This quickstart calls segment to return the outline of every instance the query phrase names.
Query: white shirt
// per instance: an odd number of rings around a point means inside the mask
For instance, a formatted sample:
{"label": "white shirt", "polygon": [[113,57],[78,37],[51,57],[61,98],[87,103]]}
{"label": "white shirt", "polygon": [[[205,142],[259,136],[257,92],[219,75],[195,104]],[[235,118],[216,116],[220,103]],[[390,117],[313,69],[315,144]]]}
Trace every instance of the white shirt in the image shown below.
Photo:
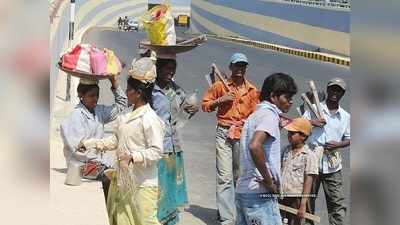
{"label": "white shirt", "polygon": [[164,131],[165,127],[164,123],[151,108],[149,104],[146,104],[133,111],[130,111],[124,114],[119,115],[115,121],[113,135],[107,138],[101,139],[90,139],[83,142],[87,149],[94,148],[100,150],[110,150],[117,149],[117,151],[124,152],[131,154],[135,162],[131,168],[136,178],[136,184],[139,186],[158,186],[158,177],[157,162],[162,156]]}
{"label": "white shirt", "polygon": [[[323,116],[326,121],[326,125],[322,128],[318,127],[313,127],[311,136],[309,137],[308,142],[313,146],[324,146],[326,142],[333,141],[341,142],[345,139],[350,139],[350,114],[343,109],[339,105],[339,107],[335,113],[331,114],[325,102],[321,103],[321,108]],[[336,172],[342,169],[341,158],[340,153],[336,151],[332,153],[328,154],[331,151],[325,151],[320,162],[320,172],[326,174]],[[315,119],[315,117],[311,115],[310,111],[306,111],[303,116],[304,118],[309,119]]]}

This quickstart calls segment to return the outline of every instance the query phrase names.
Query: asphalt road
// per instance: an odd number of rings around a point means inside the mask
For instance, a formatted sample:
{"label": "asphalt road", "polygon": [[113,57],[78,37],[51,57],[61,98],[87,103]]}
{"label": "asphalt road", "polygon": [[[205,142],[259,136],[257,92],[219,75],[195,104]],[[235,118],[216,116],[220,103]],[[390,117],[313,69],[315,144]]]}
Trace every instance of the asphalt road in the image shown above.
{"label": "asphalt road", "polygon": [[[350,69],[345,67],[267,50],[248,47],[243,45],[210,39],[205,44],[192,51],[178,55],[178,66],[175,81],[189,93],[197,89],[201,92],[200,98],[209,86],[203,76],[209,72],[211,63],[215,62],[227,73],[230,56],[237,51],[247,54],[250,64],[246,77],[260,89],[265,77],[274,72],[282,72],[290,74],[295,79],[301,93],[308,89],[307,83],[311,78],[320,89],[324,90],[328,80],[339,75],[349,84],[350,80]],[[216,213],[215,194],[216,185],[215,170],[215,131],[216,121],[214,113],[198,112],[186,126],[183,133],[185,166],[189,192],[190,206],[183,215],[181,224],[215,224]],[[145,33],[129,32],[93,31],[85,38],[85,42],[94,43],[98,47],[106,47],[114,50],[118,57],[128,65],[137,54],[138,41],[145,38]],[[344,172],[344,186],[347,202],[350,206],[350,177],[349,148],[343,150]],[[321,224],[328,224],[325,200],[321,190],[317,206],[317,213],[321,218]],[[100,103],[111,104],[112,96],[109,90],[110,84],[106,81],[101,81]],[[345,110],[349,111],[349,89],[342,101],[342,106]],[[289,114],[296,115],[295,107],[301,103],[299,94],[294,97],[294,105]],[[121,87],[126,88],[126,70],[121,77]],[[282,131],[282,139],[286,144],[286,134]],[[350,216],[348,212],[347,223],[349,224]]]}

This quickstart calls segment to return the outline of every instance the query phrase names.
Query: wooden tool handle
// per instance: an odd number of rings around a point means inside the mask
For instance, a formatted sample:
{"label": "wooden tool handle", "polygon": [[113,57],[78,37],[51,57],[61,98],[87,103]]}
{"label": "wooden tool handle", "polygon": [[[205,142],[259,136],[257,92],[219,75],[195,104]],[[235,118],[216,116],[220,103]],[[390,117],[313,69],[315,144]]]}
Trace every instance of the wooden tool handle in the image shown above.
{"label": "wooden tool handle", "polygon": [[310,88],[312,92],[314,99],[314,100],[317,110],[319,117],[319,119],[323,119],[323,116],[320,104],[320,101],[318,95],[317,89],[315,84],[313,80],[310,80],[309,82]]}
{"label": "wooden tool handle", "polygon": [[215,74],[216,74],[221,81],[222,81],[224,86],[227,90],[228,91],[230,91],[230,89],[228,85],[226,80],[225,79],[222,75],[222,74],[215,63],[211,63],[213,64],[211,65],[214,69]]}
{"label": "wooden tool handle", "polygon": [[316,110],[315,109],[312,105],[309,99],[305,93],[302,93],[301,96],[303,100],[311,111],[315,115],[317,119],[321,119],[320,118]]}
{"label": "wooden tool handle", "polygon": [[197,36],[189,39],[182,42],[177,43],[176,45],[186,45],[195,44],[199,44],[206,41],[207,40],[206,35],[199,35],[201,36]]}
{"label": "wooden tool handle", "polygon": [[[297,215],[298,211],[299,210],[280,204],[278,204],[279,209],[293,214]],[[305,218],[311,220],[316,221],[314,222],[320,223],[320,217],[314,215],[309,213],[305,213]]]}

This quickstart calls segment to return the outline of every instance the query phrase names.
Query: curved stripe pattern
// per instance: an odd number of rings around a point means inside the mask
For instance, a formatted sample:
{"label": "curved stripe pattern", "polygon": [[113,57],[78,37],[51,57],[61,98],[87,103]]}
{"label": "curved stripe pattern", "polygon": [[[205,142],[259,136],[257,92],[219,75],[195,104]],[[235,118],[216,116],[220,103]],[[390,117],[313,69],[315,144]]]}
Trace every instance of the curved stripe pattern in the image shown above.
{"label": "curved stripe pattern", "polygon": [[[86,29],[91,27],[105,25],[111,26],[115,24],[119,16],[139,16],[143,14],[147,11],[147,0],[89,0],[87,1],[76,1],[76,7],[75,26],[76,24],[75,38],[74,43],[79,42],[80,37]],[[65,73],[61,72],[56,68],[56,62],[61,53],[66,50],[68,42],[68,31],[69,9],[68,3],[62,12],[59,19],[59,26],[55,26],[52,32],[52,51],[51,80],[60,80],[60,81],[50,83],[57,85],[65,84],[64,80],[66,79]],[[71,91],[74,90],[79,79],[72,79]],[[65,87],[53,88],[58,91],[60,97],[64,96],[63,90]],[[75,92],[73,91],[71,97],[77,97],[73,96]]]}
{"label": "curved stripe pattern", "polygon": [[[282,19],[285,15],[280,15],[281,19],[267,14],[269,12],[265,7],[269,4],[281,5],[286,7],[289,5],[270,2],[262,2],[254,0],[221,1],[213,0],[208,1],[200,0],[192,0],[192,21],[196,27],[200,25],[207,28],[208,31],[215,33],[219,35],[224,35],[228,33],[234,33],[242,37],[246,36],[251,39],[286,45],[297,48],[304,48],[309,50],[319,48],[328,52],[343,55],[349,55],[350,35],[349,33],[328,29],[299,22]],[[250,7],[248,3],[259,2],[264,6],[264,9],[260,8],[257,9],[258,12],[265,10],[264,14],[250,12],[212,3],[213,2],[223,2],[223,4],[236,5],[241,2],[243,8]],[[307,8],[304,6],[292,5],[293,8],[298,7],[302,7]],[[314,10],[322,10],[317,8],[311,8]],[[206,17],[207,23],[204,23]],[[338,23],[336,20],[332,22]],[[289,11],[287,14],[291,14]]]}

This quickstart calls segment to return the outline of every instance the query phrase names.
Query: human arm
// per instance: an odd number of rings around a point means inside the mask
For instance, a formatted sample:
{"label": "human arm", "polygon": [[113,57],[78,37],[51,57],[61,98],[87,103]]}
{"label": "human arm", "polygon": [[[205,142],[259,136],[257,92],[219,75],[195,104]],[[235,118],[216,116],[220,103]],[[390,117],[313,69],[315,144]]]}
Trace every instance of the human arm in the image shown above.
{"label": "human arm", "polygon": [[264,180],[260,181],[264,186],[265,188],[269,190],[273,193],[278,193],[278,188],[276,184],[274,182],[272,177],[268,171],[267,169],[265,156],[263,146],[265,142],[266,142],[268,138],[272,138],[267,132],[256,130],[252,138],[249,146],[250,154],[256,167],[260,173]]}
{"label": "human arm", "polygon": [[111,85],[111,90],[114,96],[114,101],[116,102],[112,105],[108,106],[104,106],[102,111],[100,112],[103,114],[104,122],[105,123],[115,120],[118,114],[128,107],[128,103],[126,95],[122,89],[119,84],[118,77],[119,76],[113,76],[109,78]]}
{"label": "human arm", "polygon": [[235,96],[234,92],[228,92],[224,91],[224,88],[222,82],[217,82],[210,88],[208,90],[203,97],[202,104],[202,110],[205,112],[211,112],[215,111],[216,108],[223,104],[228,102],[232,102],[234,100]]}
{"label": "human arm", "polygon": [[143,164],[144,168],[155,163],[162,157],[163,143],[164,133],[165,127],[163,122],[159,119],[145,117],[143,120],[144,132],[144,136],[147,143],[145,149],[137,149],[128,153],[130,154],[125,153],[118,156],[121,161],[125,160],[126,161],[138,164]]}
{"label": "human arm", "polygon": [[302,218],[304,218],[306,211],[307,202],[309,198],[309,196],[311,192],[313,181],[315,175],[313,174],[304,174],[304,177],[303,190],[300,205],[297,215]]}
{"label": "human arm", "polygon": [[341,141],[327,141],[325,147],[329,150],[336,150],[342,148],[344,148],[350,145],[350,118],[348,118],[348,120],[346,122],[346,128]]}
{"label": "human arm", "polygon": [[309,120],[311,124],[315,127],[319,127],[321,128],[326,124],[326,120],[325,119],[321,119],[313,118],[311,115],[310,111],[308,110],[306,110],[303,115],[302,117]]}

